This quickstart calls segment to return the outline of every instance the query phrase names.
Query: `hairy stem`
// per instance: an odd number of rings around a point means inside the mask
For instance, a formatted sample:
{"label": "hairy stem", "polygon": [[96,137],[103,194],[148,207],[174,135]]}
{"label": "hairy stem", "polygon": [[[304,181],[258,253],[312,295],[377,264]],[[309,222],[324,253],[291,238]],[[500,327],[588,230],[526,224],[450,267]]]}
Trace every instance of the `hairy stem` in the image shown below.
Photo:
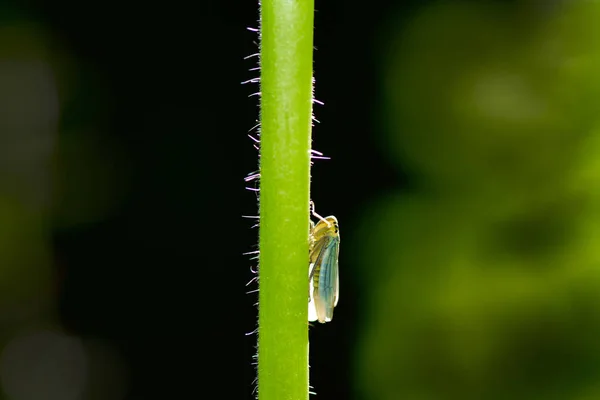
{"label": "hairy stem", "polygon": [[307,292],[310,162],[312,103],[312,65],[314,0],[263,0],[261,6],[261,55],[260,213],[260,261],[258,376],[258,394],[260,400],[308,399],[308,361]]}

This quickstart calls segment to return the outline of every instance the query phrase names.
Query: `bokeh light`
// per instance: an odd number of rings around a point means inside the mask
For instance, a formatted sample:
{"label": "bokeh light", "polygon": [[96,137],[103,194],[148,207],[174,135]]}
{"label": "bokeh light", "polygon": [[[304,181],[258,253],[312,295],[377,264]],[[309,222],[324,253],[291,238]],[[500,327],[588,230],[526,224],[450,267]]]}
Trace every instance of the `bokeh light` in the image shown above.
{"label": "bokeh light", "polygon": [[547,8],[525,2],[478,2],[447,1],[420,8],[398,30],[393,16],[387,31],[389,47],[383,46],[382,77],[384,132],[379,139],[383,150],[394,165],[421,177],[411,191],[392,191],[367,207],[360,230],[362,240],[361,273],[368,277],[370,299],[356,362],[357,388],[368,399],[585,399],[600,396],[597,383],[600,378],[600,283],[599,168],[600,40],[600,2],[563,2]]}

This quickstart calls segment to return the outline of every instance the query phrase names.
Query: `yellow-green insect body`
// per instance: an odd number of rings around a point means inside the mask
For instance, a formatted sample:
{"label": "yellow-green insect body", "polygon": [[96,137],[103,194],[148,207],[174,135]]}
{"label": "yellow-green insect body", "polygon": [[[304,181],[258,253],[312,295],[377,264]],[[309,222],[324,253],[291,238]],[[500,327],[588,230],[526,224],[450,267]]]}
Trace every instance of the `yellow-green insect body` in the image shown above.
{"label": "yellow-green insect body", "polygon": [[311,222],[311,231],[309,237],[309,301],[308,320],[323,323],[331,321],[333,316],[333,311],[339,300],[339,270],[338,263],[340,238],[338,222],[335,216],[323,218],[319,216],[313,212],[321,220],[315,225]]}

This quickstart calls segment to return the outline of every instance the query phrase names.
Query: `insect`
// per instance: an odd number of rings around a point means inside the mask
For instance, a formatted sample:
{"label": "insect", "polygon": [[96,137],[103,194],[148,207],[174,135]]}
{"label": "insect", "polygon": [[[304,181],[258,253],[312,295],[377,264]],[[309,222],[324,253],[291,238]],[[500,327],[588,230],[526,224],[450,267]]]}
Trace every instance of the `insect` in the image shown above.
{"label": "insect", "polygon": [[314,203],[311,202],[312,214],[320,220],[316,225],[311,220],[311,227],[309,237],[309,301],[308,320],[313,321],[317,320],[321,323],[332,321],[333,311],[339,301],[339,272],[338,263],[340,238],[338,222],[335,216],[322,217],[314,211]]}

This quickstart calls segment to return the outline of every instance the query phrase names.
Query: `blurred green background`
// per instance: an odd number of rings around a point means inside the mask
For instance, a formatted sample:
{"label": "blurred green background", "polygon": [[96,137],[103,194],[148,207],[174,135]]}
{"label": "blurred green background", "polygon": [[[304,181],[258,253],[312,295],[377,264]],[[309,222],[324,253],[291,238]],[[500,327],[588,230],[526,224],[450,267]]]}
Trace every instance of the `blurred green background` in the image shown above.
{"label": "blurred green background", "polygon": [[357,251],[362,285],[368,293],[356,359],[356,387],[368,399],[600,399],[600,222],[600,160],[600,2],[479,2],[445,1],[418,8],[398,30],[394,16],[381,31],[382,43],[380,56],[381,124],[380,148],[390,162],[416,176],[412,190],[392,189],[367,205],[354,241],[363,251]]}
{"label": "blurred green background", "polygon": [[[312,196],[320,214],[338,216],[342,236],[340,260],[341,295],[333,322],[310,328],[311,380],[317,399],[431,400],[514,399],[588,400],[600,398],[600,62],[600,1],[390,1],[317,1],[315,19],[315,94],[325,105],[315,107],[314,148],[333,160],[316,160],[312,172]],[[250,268],[254,262],[241,253],[254,250],[258,232],[241,216],[256,214],[256,196],[244,190],[243,177],[256,168],[257,154],[245,135],[258,116],[255,85],[238,84],[256,76],[256,59],[242,60],[256,51],[256,35],[244,28],[257,26],[257,3],[208,1],[200,10],[184,1],[159,4],[128,2],[79,3],[72,0],[15,2],[0,4],[0,399],[20,400],[55,399],[253,398],[255,335],[256,313]]]}

